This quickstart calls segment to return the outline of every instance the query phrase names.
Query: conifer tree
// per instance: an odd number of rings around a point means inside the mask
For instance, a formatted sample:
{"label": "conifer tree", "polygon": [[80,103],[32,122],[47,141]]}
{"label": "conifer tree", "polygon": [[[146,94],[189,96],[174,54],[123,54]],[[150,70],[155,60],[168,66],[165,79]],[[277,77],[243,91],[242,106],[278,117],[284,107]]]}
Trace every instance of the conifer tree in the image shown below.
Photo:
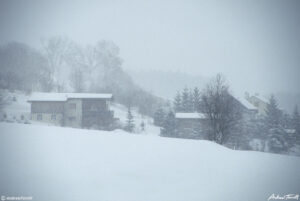
{"label": "conifer tree", "polygon": [[161,127],[163,123],[165,117],[165,113],[163,109],[160,107],[156,110],[156,111],[154,115],[154,125],[159,126]]}
{"label": "conifer tree", "polygon": [[134,130],[134,126],[135,128],[134,122],[134,118],[131,111],[131,107],[129,105],[127,115],[126,128],[125,126],[126,131],[130,132],[131,134]]}
{"label": "conifer tree", "polygon": [[173,112],[169,112],[164,121],[160,133],[161,136],[170,137],[175,137],[176,135],[175,118],[175,116]]}
{"label": "conifer tree", "polygon": [[194,99],[193,101],[194,97],[193,99],[193,93],[191,89],[189,91],[187,103],[187,112],[194,112],[194,103],[193,105]]}
{"label": "conifer tree", "polygon": [[292,118],[292,128],[295,129],[295,134],[294,139],[296,144],[300,145],[300,117],[299,113],[298,108],[296,105],[295,107]]}
{"label": "conifer tree", "polygon": [[287,113],[283,113],[282,116],[281,121],[281,125],[285,128],[290,128],[292,127],[291,123],[292,125],[292,120],[291,116]]}
{"label": "conifer tree", "polygon": [[288,136],[282,126],[281,123],[282,118],[281,117],[281,111],[279,110],[277,101],[273,94],[270,98],[269,100],[269,104],[267,105],[266,116],[265,121],[266,119],[267,135],[268,133],[267,140],[269,151],[276,153],[282,153],[286,151],[289,143]]}
{"label": "conifer tree", "polygon": [[200,106],[201,102],[200,103],[201,99],[199,89],[196,87],[195,86],[193,93],[193,109],[195,112],[199,112],[202,110],[200,109],[201,105]]}
{"label": "conifer tree", "polygon": [[175,112],[181,112],[182,111],[181,104],[181,95],[179,91],[177,91],[177,93],[174,99],[173,103]]}
{"label": "conifer tree", "polygon": [[266,116],[266,122],[269,129],[273,128],[277,128],[280,127],[281,119],[281,112],[278,108],[278,104],[276,99],[273,94],[271,96],[269,100],[269,104],[267,105]]}
{"label": "conifer tree", "polygon": [[189,112],[189,91],[187,87],[185,87],[182,92],[182,99],[181,103],[182,111],[185,112]]}

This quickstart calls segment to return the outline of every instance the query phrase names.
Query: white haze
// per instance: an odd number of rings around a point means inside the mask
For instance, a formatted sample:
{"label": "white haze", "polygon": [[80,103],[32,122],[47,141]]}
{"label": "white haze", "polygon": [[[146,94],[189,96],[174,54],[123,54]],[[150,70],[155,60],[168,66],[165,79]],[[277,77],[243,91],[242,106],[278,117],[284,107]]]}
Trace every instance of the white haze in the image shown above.
{"label": "white haze", "polygon": [[76,41],[83,44],[93,43],[98,40],[105,39],[114,41],[120,48],[124,69],[135,71],[159,70],[168,71],[180,71],[192,75],[211,76],[219,72],[223,73],[228,79],[234,92],[242,93],[246,90],[252,92],[260,92],[266,94],[273,92],[299,92],[299,76],[300,44],[299,35],[300,3],[296,1],[178,1],[87,1],[0,1],[0,26],[1,32],[0,43],[15,40],[39,47],[42,39],[57,35],[67,36]]}

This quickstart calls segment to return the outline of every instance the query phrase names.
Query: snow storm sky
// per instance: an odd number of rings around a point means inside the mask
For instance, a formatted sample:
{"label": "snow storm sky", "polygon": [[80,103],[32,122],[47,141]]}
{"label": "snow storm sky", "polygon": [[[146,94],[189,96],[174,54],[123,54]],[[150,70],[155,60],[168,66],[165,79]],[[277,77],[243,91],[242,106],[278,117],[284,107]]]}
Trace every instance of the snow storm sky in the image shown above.
{"label": "snow storm sky", "polygon": [[194,75],[211,76],[219,72],[223,73],[228,79],[234,90],[249,90],[268,93],[281,91],[292,92],[300,92],[300,1],[271,0],[235,1],[226,0],[222,1],[170,0],[163,1],[158,0],[148,1],[133,0],[123,1],[108,0],[98,1],[61,1],[57,0],[41,1],[31,1],[1,0],[0,5],[0,44],[13,40],[26,43],[39,48],[41,39],[59,35],[68,37],[73,40],[82,44],[94,43],[102,39],[111,40],[119,46],[124,69],[137,70],[156,70],[185,72]]}

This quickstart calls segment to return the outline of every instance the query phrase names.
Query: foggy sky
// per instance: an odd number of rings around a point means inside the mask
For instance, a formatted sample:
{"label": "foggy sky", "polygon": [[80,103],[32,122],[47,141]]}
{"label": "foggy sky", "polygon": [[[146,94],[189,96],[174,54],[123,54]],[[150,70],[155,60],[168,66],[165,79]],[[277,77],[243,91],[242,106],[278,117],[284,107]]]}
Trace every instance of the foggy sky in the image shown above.
{"label": "foggy sky", "polygon": [[82,44],[94,43],[98,40],[104,39],[111,40],[119,46],[124,69],[139,70],[160,69],[166,71],[180,71],[195,75],[211,76],[219,72],[223,73],[229,80],[233,90],[240,92],[244,91],[268,93],[282,91],[299,92],[300,62],[300,1],[257,0],[251,1],[178,1],[174,0],[162,1],[157,0],[151,1],[132,0],[128,1],[53,1],[15,1],[9,0],[0,2],[0,44],[13,40],[23,42],[39,48],[41,39],[59,35],[66,36]]}

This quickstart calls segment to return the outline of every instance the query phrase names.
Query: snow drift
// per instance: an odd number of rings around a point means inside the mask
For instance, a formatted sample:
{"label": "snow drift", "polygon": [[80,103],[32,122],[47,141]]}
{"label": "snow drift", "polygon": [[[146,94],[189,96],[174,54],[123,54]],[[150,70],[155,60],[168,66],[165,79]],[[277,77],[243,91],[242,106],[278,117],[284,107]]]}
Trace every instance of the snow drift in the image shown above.
{"label": "snow drift", "polygon": [[207,141],[202,141],[162,138],[151,135],[142,135],[130,134],[119,130],[111,132],[55,127],[48,126],[0,123],[0,140],[1,144],[0,153],[1,162],[0,173],[0,194],[6,196],[33,196],[33,200],[66,201],[98,200],[109,201],[197,201],[201,200],[212,201],[254,201],[267,200],[272,193],[279,194],[299,193],[300,179],[300,158],[296,157],[245,151],[234,151]]}

